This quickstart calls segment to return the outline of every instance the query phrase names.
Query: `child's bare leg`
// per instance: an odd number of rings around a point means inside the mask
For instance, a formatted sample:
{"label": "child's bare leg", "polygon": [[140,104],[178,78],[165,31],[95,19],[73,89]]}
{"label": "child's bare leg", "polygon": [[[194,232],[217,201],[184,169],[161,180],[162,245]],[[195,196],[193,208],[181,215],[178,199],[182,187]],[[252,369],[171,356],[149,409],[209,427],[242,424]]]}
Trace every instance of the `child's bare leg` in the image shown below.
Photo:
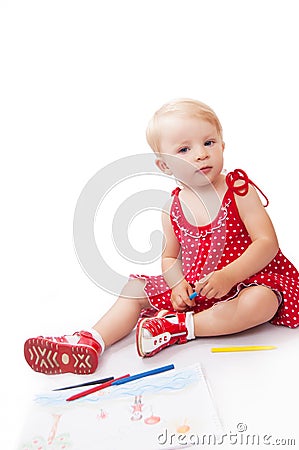
{"label": "child's bare leg", "polygon": [[226,302],[219,302],[212,307],[204,311],[194,314],[192,312],[180,313],[175,314],[171,313],[150,319],[144,319],[138,324],[137,331],[137,349],[140,356],[152,356],[164,348],[177,343],[184,343],[196,337],[226,335],[240,332],[269,321],[275,314],[278,308],[278,301],[274,292],[269,288],[262,286],[252,286],[242,290],[236,298]]}
{"label": "child's bare leg", "polygon": [[138,279],[128,281],[124,288],[121,295],[112,307],[95,326],[93,330],[84,330],[77,332],[72,335],[66,335],[58,337],[47,337],[39,336],[35,338],[27,339],[24,345],[24,355],[27,362],[32,369],[38,372],[50,374],[54,374],[70,372],[80,374],[92,374],[98,367],[99,356],[103,353],[105,346],[110,345],[125,336],[133,329],[137,322],[141,309],[149,305],[144,289],[145,281]]}
{"label": "child's bare leg", "polygon": [[242,290],[236,298],[226,302],[219,303],[207,310],[194,314],[194,333],[196,337],[225,335],[240,332],[269,321],[275,314],[279,306],[275,293],[269,288],[262,286],[252,286]]}
{"label": "child's bare leg", "polygon": [[148,300],[144,291],[145,281],[140,279],[131,279],[124,287],[118,299],[108,311],[93,327],[101,336],[104,341],[105,346],[109,346],[129,334],[135,326],[137,322],[142,309],[150,306]]}

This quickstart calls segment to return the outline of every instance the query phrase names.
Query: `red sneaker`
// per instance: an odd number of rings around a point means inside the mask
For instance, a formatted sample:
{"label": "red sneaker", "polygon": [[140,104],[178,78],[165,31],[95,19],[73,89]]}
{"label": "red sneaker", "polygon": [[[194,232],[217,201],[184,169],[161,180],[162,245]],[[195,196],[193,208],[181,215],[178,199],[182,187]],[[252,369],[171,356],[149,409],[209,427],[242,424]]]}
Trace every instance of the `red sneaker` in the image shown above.
{"label": "red sneaker", "polygon": [[98,365],[98,359],[102,351],[101,345],[94,339],[91,333],[84,331],[74,333],[72,336],[52,337],[45,337],[41,336],[27,340],[24,345],[24,352],[25,358],[30,367],[35,371],[47,374],[57,374],[69,372],[79,374],[89,374],[94,373]]}
{"label": "red sneaker", "polygon": [[[154,355],[166,347],[176,343],[181,344],[187,342],[187,336],[188,332],[185,323],[186,313],[173,313],[166,311],[161,311],[155,318],[146,318],[139,321],[136,332],[136,343],[139,356],[144,357],[149,357]],[[176,318],[177,323],[172,323],[173,318]]]}

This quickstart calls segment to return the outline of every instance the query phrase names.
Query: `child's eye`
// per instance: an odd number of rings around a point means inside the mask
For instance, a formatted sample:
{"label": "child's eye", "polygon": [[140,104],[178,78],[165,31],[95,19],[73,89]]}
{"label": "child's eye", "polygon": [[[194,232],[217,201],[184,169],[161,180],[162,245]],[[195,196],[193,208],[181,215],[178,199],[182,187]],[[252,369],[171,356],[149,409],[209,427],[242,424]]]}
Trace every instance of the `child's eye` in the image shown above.
{"label": "child's eye", "polygon": [[184,147],[179,149],[179,153],[185,153],[190,149],[188,147]]}
{"label": "child's eye", "polygon": [[204,145],[207,146],[211,146],[216,142],[212,140],[211,140],[207,140]]}

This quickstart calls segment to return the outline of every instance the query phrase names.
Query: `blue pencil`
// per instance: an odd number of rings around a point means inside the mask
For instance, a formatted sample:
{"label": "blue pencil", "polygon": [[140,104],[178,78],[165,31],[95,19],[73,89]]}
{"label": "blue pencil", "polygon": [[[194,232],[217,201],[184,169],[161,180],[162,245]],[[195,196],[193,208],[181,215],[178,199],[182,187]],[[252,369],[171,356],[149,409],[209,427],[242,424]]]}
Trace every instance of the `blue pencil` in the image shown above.
{"label": "blue pencil", "polygon": [[138,379],[146,377],[152,375],[167,371],[173,369],[174,369],[174,365],[172,364],[170,365],[169,365],[158,368],[148,371],[134,375],[122,379],[116,380],[110,384],[113,386],[114,385],[118,385],[122,384]]}

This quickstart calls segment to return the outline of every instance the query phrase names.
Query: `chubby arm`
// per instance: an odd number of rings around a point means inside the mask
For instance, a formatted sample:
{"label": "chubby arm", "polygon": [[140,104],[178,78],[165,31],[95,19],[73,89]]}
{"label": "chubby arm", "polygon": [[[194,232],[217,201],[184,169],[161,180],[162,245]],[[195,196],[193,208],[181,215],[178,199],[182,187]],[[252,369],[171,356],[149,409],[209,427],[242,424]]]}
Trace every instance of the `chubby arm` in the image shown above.
{"label": "chubby arm", "polygon": [[251,245],[247,249],[239,258],[228,266],[228,271],[234,273],[235,284],[249,277],[262,269],[274,258],[278,251],[279,247],[277,237],[272,223],[255,189],[250,185],[248,194],[244,197],[236,196],[236,201],[240,216],[246,227],[252,241]]}
{"label": "chubby arm", "polygon": [[205,281],[196,284],[196,291],[209,298],[219,298],[228,293],[231,288],[236,284],[253,275],[264,268],[275,256],[279,248],[276,234],[272,223],[255,189],[249,185],[249,191],[247,195],[243,197],[236,195],[236,202],[239,212],[241,218],[244,223],[252,241],[252,242],[242,255],[222,269],[214,272],[212,276]]}
{"label": "chubby arm", "polygon": [[174,232],[170,217],[169,207],[168,205],[162,213],[162,223],[164,235],[164,239],[162,257],[162,267],[163,275],[167,283],[172,290],[171,301],[175,310],[180,311],[184,311],[187,306],[193,306],[195,302],[189,299],[189,295],[192,294],[193,290],[189,283],[185,279],[182,271],[180,255],[181,253],[181,248]]}

